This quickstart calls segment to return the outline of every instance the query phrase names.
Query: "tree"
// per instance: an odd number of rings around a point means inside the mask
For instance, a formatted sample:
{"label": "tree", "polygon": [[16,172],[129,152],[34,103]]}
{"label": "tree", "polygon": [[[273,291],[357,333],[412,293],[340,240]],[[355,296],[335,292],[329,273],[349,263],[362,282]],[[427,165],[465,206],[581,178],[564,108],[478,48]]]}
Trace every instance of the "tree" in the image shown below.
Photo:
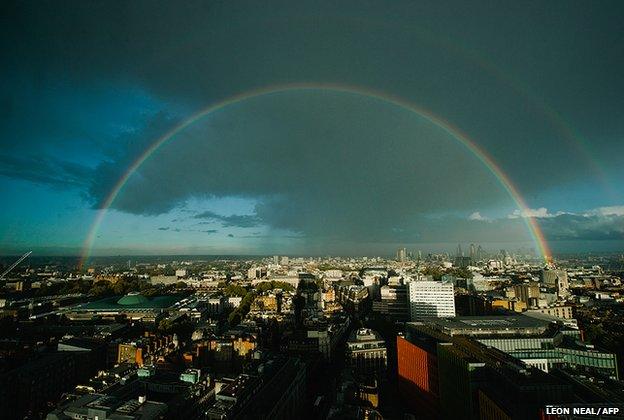
{"label": "tree", "polygon": [[109,296],[113,294],[113,290],[112,286],[110,282],[105,280],[101,280],[95,282],[92,287],[90,293],[95,297],[104,297]]}
{"label": "tree", "polygon": [[231,327],[238,325],[249,311],[252,303],[255,299],[256,295],[254,291],[249,291],[243,298],[240,304],[228,317],[228,322]]}
{"label": "tree", "polygon": [[268,281],[266,282],[262,282],[256,285],[255,289],[260,292],[264,292],[278,288],[290,292],[294,291],[294,287],[290,284],[285,282],[279,281]]}
{"label": "tree", "polygon": [[239,324],[241,322],[242,318],[239,312],[240,311],[234,310],[228,317],[228,324],[231,326],[235,326]]}
{"label": "tree", "polygon": [[235,296],[242,297],[246,296],[247,292],[247,289],[239,285],[235,284],[230,284],[225,288],[224,293],[229,296]]}
{"label": "tree", "polygon": [[172,332],[173,328],[173,322],[169,319],[166,318],[161,320],[158,325],[158,330],[164,334],[168,334]]}
{"label": "tree", "polygon": [[449,274],[459,278],[470,279],[474,278],[473,277],[473,273],[467,268],[463,267],[463,268],[458,267],[456,268],[451,268],[448,273]]}
{"label": "tree", "polygon": [[113,286],[113,290],[115,294],[119,295],[124,294],[126,294],[128,289],[128,285],[125,279],[118,279]]}
{"label": "tree", "polygon": [[441,278],[443,274],[442,270],[438,267],[433,266],[429,266],[424,269],[423,272],[424,275],[430,275],[434,278],[433,279],[437,281],[441,280]]}
{"label": "tree", "polygon": [[292,292],[295,290],[293,286],[289,283],[281,281],[272,281],[273,287],[274,289],[277,288],[281,289],[285,291]]}

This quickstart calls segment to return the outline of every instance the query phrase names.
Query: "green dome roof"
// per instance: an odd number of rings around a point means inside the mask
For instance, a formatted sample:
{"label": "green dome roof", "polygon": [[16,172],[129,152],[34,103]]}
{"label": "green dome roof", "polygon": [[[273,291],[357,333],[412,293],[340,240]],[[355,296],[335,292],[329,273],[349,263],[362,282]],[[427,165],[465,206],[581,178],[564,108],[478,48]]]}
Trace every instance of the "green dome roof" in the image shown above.
{"label": "green dome roof", "polygon": [[122,297],[116,302],[120,305],[125,305],[125,306],[145,304],[149,302],[149,299],[144,296],[140,294],[129,294],[127,295]]}

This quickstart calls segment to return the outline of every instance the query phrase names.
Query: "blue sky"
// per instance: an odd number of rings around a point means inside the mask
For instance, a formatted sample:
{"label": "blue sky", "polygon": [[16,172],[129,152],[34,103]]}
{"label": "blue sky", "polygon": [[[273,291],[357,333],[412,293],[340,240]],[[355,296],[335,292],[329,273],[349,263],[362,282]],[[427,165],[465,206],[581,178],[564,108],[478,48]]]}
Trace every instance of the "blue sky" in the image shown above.
{"label": "blue sky", "polygon": [[[624,240],[623,136],[624,132],[624,53],[619,19],[621,3],[554,2],[523,5],[476,3],[466,11],[464,2],[310,3],[277,2],[270,10],[250,1],[248,5],[191,3],[182,7],[156,2],[108,5],[72,1],[60,8],[28,2],[9,4],[2,46],[15,52],[1,65],[0,98],[0,190],[5,198],[0,215],[0,253],[11,254],[33,249],[40,253],[78,255],[102,202],[133,161],[156,139],[200,109],[245,91],[287,83],[348,84],[383,92],[414,103],[464,131],[495,160],[520,191],[555,251],[621,251]],[[209,115],[183,131],[158,151],[131,177],[101,225],[92,250],[97,255],[177,253],[240,254],[390,254],[397,245],[426,250],[454,249],[457,242],[479,242],[493,249],[531,245],[531,239],[513,201],[493,175],[445,131],[419,116],[369,96],[320,90],[286,92],[252,98]]]}

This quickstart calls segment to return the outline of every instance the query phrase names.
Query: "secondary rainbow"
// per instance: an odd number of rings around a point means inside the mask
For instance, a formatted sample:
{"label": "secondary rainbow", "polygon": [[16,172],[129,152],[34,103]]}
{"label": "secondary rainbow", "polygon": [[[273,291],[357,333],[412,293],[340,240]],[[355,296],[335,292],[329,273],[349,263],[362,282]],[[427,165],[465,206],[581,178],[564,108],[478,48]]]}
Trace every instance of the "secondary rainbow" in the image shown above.
{"label": "secondary rainbow", "polygon": [[[410,111],[432,123],[450,135],[475,156],[497,179],[523,213],[528,214],[528,207],[518,190],[507,175],[502,170],[497,163],[466,134],[449,122],[427,110],[403,99],[386,93],[351,85],[323,83],[296,83],[292,84],[273,85],[240,93],[213,104],[201,110],[171,129],[153,142],[127,169],[114,186],[102,204],[84,242],[81,255],[80,266],[84,266],[89,257],[100,226],[105,217],[107,212],[130,178],[152,154],[186,128],[210,114],[246,100],[266,95],[276,94],[294,91],[308,91],[321,90],[356,95],[372,98],[398,107]],[[528,229],[539,252],[545,261],[550,261],[551,253],[546,240],[536,220],[532,217],[523,217]]]}
{"label": "secondary rainbow", "polygon": [[621,197],[613,186],[604,170],[604,166],[591,150],[590,142],[582,136],[580,132],[541,96],[511,73],[505,70],[481,52],[468,48],[460,43],[444,37],[421,26],[399,24],[395,22],[390,23],[370,17],[341,16],[339,19],[387,29],[398,29],[406,32],[404,36],[415,35],[421,40],[437,48],[474,66],[512,90],[530,105],[534,111],[544,116],[552,126],[565,139],[594,174],[606,193],[615,201],[619,201]]}

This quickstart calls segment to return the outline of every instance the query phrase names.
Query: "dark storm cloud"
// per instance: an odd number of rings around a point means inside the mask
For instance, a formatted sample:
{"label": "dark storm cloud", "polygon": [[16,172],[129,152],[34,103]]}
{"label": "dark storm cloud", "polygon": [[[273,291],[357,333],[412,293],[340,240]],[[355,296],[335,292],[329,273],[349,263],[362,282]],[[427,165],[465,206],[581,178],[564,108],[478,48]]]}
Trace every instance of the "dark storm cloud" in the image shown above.
{"label": "dark storm cloud", "polygon": [[[13,124],[16,115],[30,114],[29,108],[48,110],[56,104],[37,102],[38,92],[55,90],[62,79],[64,89],[79,91],[95,83],[140,88],[177,111],[155,115],[146,126],[110,140],[91,139],[60,113],[33,112],[32,127],[42,123],[60,138],[66,128],[80,142],[97,145],[105,156],[93,172],[46,159],[38,166],[16,160],[17,152],[0,161],[2,174],[58,186],[64,182],[84,188],[93,207],[101,207],[118,181],[148,146],[193,111],[248,89],[289,82],[329,82],[366,86],[416,102],[462,129],[490,154],[530,200],[555,190],[564,190],[579,181],[596,183],[596,166],[621,172],[616,157],[623,154],[624,55],[621,26],[622,2],[546,2],[527,3],[455,2],[272,2],[270,7],[261,2],[77,2],[14,2],[3,5],[1,49],[10,52],[0,64],[3,73],[22,75],[31,87],[28,101],[21,100],[21,85],[4,82],[0,123],[2,147],[20,138],[24,149],[42,146],[42,134],[17,136],[27,124]],[[416,116],[367,98],[319,92],[276,96],[232,107],[190,128],[150,158],[130,180],[112,206],[120,211],[143,215],[163,214],[194,198],[242,197],[256,202],[255,215],[222,216],[207,211],[206,218],[226,226],[283,228],[311,241],[352,240],[378,242],[454,241],[471,237],[494,241],[527,236],[520,219],[470,220],[457,216],[513,204],[493,176],[455,140]],[[554,238],[617,237],[617,216],[558,216],[544,219],[544,230]],[[590,159],[568,133],[587,138]],[[94,121],[105,117],[92,111]]]}
{"label": "dark storm cloud", "polygon": [[225,227],[239,227],[246,228],[253,227],[257,226],[260,222],[259,218],[255,216],[251,215],[233,215],[225,216],[217,214],[211,211],[204,211],[194,216],[194,218],[199,219],[207,219],[217,221],[221,223]]}
{"label": "dark storm cloud", "polygon": [[[534,215],[538,224],[553,248],[557,248],[557,242],[584,241],[612,241],[620,245],[624,245],[624,206],[614,206],[588,210],[579,214],[563,212],[553,214],[544,209],[529,210],[527,213]],[[515,212],[508,217],[500,219],[492,219],[482,218],[476,219],[472,217],[467,220],[456,220],[456,225],[439,225],[440,231],[436,234],[443,234],[442,230],[455,230],[459,232],[472,232],[473,236],[483,241],[491,241],[496,238],[512,237],[521,233],[524,216],[520,217]]]}
{"label": "dark storm cloud", "polygon": [[[139,131],[131,131],[119,137],[112,143],[105,148],[105,158],[97,167],[94,172],[94,176],[90,177],[87,189],[89,200],[94,207],[100,208],[122,176],[126,173],[133,163],[153,141],[176,124],[178,120],[174,117],[163,113],[158,113],[151,118],[143,129]],[[133,200],[122,194],[117,201],[121,203],[120,205],[130,212],[149,214],[158,214],[169,210],[178,204],[165,199],[150,203]],[[144,185],[146,195],[157,194],[166,197],[170,194],[176,195],[175,190],[178,186],[160,182],[158,184]]]}
{"label": "dark storm cloud", "polygon": [[71,162],[58,159],[48,156],[16,156],[0,155],[0,175],[13,179],[25,180],[31,182],[50,185],[59,188],[85,188],[93,177],[93,170],[85,166]]}
{"label": "dark storm cloud", "polygon": [[[473,240],[484,242],[529,238],[521,218],[482,221],[479,212],[469,218],[442,216],[450,209],[470,215],[471,209],[482,209],[499,205],[515,206],[498,180],[458,142],[438,127],[406,111],[373,99],[357,95],[328,92],[289,92],[265,98],[257,98],[200,121],[174,138],[151,157],[130,180],[113,206],[120,210],[140,214],[149,214],[167,211],[193,197],[244,197],[256,201],[255,215],[221,215],[211,211],[201,212],[193,217],[228,226],[247,228],[262,224],[272,228],[295,232],[309,242],[356,241],[360,242],[405,243]],[[593,219],[585,217],[572,227],[562,224],[567,220],[543,218],[547,235],[554,240],[590,238],[598,226]],[[530,210],[531,215],[549,216],[548,209]],[[98,182],[108,183],[103,177]]]}
{"label": "dark storm cloud", "polygon": [[[395,94],[418,102],[467,131],[509,171],[525,192],[533,192],[575,177],[594,176],[585,156],[562,133],[559,121],[548,108],[557,109],[584,134],[591,133],[591,148],[608,162],[610,154],[623,151],[616,138],[624,130],[621,115],[624,82],[615,69],[622,69],[624,53],[619,19],[622,3],[556,2],[525,4],[510,2],[494,7],[489,2],[473,3],[468,11],[464,2],[415,3],[411,2],[372,3],[352,2],[273,2],[271,8],[257,2],[136,2],[108,3],[74,1],[59,7],[55,3],[15,2],[5,6],[3,50],[13,52],[4,63],[5,69],[39,69],[31,75],[43,85],[60,77],[73,81],[77,87],[100,80],[137,85],[168,101],[196,108],[255,87],[294,81],[314,81],[359,84]],[[521,176],[530,166],[531,177]]]}
{"label": "dark storm cloud", "polygon": [[207,229],[203,230],[195,229],[184,229],[178,228],[164,227],[160,227],[156,230],[163,231],[184,232],[199,232],[203,233],[212,234],[219,232],[215,229]]}
{"label": "dark storm cloud", "polygon": [[[462,209],[509,201],[502,187],[474,156],[466,152],[463,146],[439,128],[407,111],[376,100],[358,95],[321,91],[317,92],[293,92],[252,100],[199,122],[178,135],[150,157],[131,178],[113,205],[116,209],[138,214],[162,213],[183,203],[191,197],[241,197],[256,201],[256,214],[223,216],[209,210],[193,217],[220,222],[225,226],[252,227],[262,223],[277,229],[285,229],[313,237],[346,236],[353,239],[376,239],[393,234],[395,227],[405,228],[417,215],[457,208]],[[108,195],[107,189],[116,182],[114,171],[98,170],[99,176],[91,189],[95,201],[100,202]],[[104,164],[111,168],[128,165],[112,161]],[[99,197],[94,195],[97,191],[105,192]]]}
{"label": "dark storm cloud", "polygon": [[[452,217],[430,218],[424,223],[420,223],[424,227],[419,230],[420,238],[419,242],[432,243],[443,241],[451,244],[465,242],[468,237],[471,242],[493,244],[499,242],[515,242],[523,240],[528,242],[532,240],[527,233],[526,226],[522,218],[513,216],[513,218],[482,219]],[[598,211],[591,211],[584,214],[573,214],[567,213],[535,218],[551,246],[556,251],[560,250],[562,242],[578,241],[584,243],[602,241],[609,241],[620,246],[624,245],[624,207],[617,212],[603,214]],[[398,243],[412,243],[408,231],[397,232],[393,239]]]}
{"label": "dark storm cloud", "polygon": [[546,219],[540,219],[540,223],[546,236],[551,240],[556,241],[577,240],[588,241],[609,240],[624,241],[624,215],[586,215],[565,214]]}

